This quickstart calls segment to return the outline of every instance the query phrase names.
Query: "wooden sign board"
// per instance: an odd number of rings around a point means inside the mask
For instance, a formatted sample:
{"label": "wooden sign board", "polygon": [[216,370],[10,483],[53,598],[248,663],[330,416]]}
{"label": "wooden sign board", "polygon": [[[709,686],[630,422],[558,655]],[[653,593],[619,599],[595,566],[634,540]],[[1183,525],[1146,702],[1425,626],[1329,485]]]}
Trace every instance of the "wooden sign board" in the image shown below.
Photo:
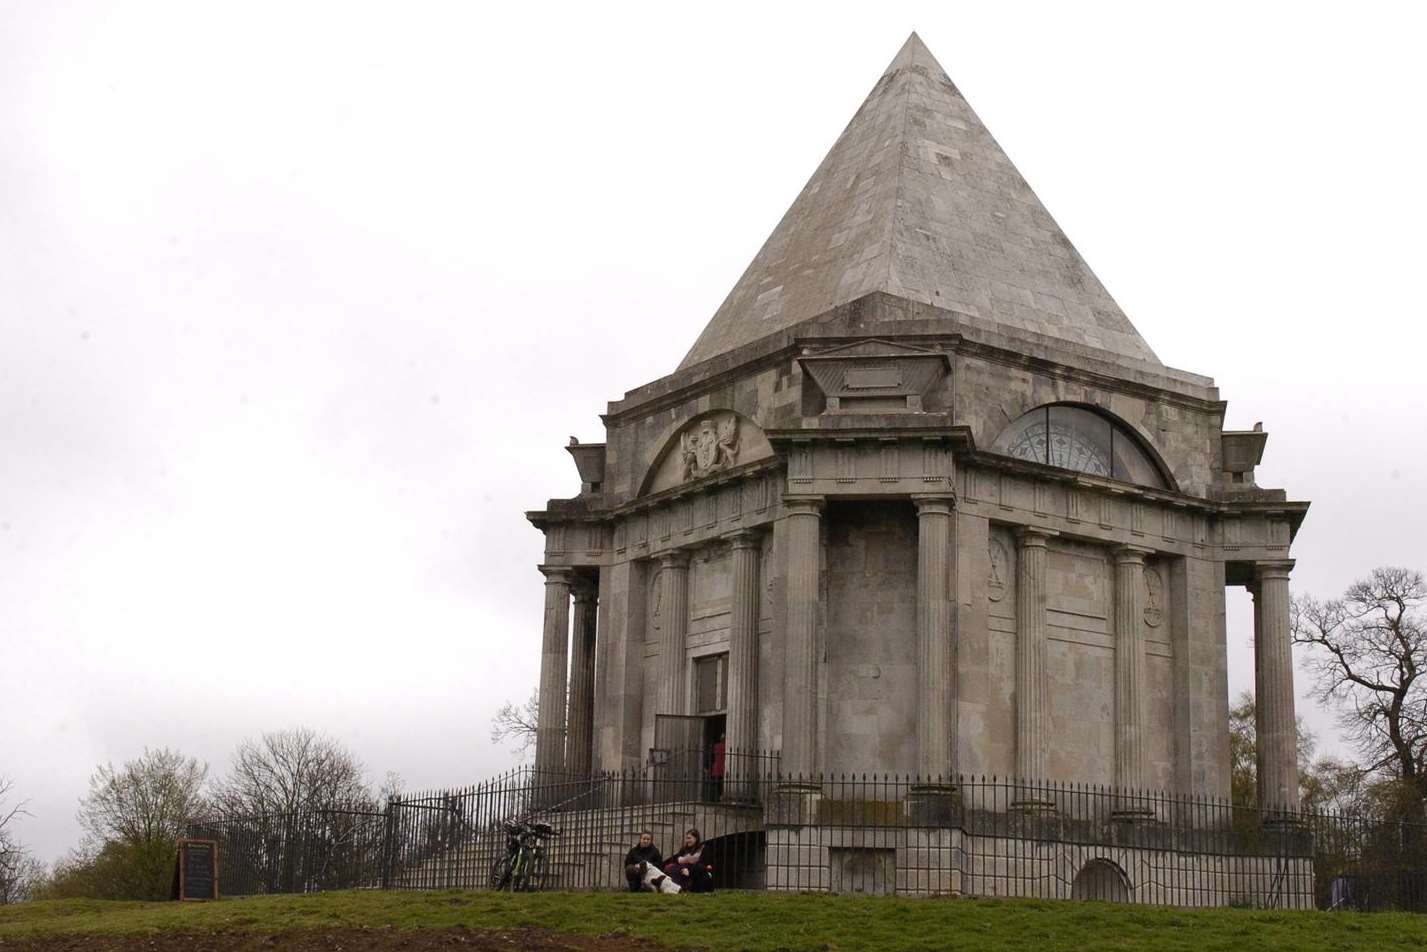
{"label": "wooden sign board", "polygon": [[218,887],[217,864],[218,845],[216,841],[199,839],[180,839],[177,843],[177,860],[174,879],[173,898],[184,901],[198,901],[215,900],[219,897]]}

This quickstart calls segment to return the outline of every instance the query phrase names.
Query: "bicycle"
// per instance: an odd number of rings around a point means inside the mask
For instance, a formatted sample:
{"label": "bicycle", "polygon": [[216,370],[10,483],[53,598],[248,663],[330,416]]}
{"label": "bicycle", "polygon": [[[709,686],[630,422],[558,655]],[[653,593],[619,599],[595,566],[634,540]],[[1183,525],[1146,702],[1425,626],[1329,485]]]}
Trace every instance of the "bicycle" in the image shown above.
{"label": "bicycle", "polygon": [[506,836],[506,850],[504,855],[496,859],[492,866],[490,881],[492,890],[517,892],[534,891],[543,883],[546,861],[545,841],[560,835],[551,825],[528,818],[504,824],[503,829]]}

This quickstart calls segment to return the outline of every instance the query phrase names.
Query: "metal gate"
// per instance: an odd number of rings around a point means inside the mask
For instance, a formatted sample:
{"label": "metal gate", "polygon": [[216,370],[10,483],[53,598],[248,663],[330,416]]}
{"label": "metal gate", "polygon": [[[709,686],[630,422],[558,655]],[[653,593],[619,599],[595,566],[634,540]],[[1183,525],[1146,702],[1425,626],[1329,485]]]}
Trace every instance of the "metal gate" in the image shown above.
{"label": "metal gate", "polygon": [[704,740],[705,718],[701,716],[667,715],[655,715],[655,743],[649,754],[654,782],[653,799],[658,802],[696,801],[700,799],[705,778],[705,759]]}

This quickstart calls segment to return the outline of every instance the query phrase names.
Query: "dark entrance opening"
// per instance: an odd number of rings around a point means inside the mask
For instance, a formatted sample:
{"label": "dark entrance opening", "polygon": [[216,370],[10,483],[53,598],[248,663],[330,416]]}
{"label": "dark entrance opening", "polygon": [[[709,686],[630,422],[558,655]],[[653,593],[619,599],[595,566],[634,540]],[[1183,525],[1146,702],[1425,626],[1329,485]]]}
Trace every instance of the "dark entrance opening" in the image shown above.
{"label": "dark entrance opening", "polygon": [[721,713],[704,716],[703,746],[704,752],[703,768],[705,779],[703,799],[708,802],[717,802],[722,798],[724,773],[726,769],[726,744],[720,748],[719,741],[725,737],[726,725],[726,715]]}

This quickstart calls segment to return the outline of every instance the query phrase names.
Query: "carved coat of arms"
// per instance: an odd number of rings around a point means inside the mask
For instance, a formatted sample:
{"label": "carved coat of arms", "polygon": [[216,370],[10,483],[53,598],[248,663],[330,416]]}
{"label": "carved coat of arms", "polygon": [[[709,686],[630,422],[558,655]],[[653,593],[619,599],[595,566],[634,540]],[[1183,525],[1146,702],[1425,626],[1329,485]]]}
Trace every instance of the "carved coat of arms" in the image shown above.
{"label": "carved coat of arms", "polygon": [[681,436],[681,455],[684,479],[699,478],[735,465],[738,457],[738,419],[733,413],[721,416],[704,418],[697,426]]}

